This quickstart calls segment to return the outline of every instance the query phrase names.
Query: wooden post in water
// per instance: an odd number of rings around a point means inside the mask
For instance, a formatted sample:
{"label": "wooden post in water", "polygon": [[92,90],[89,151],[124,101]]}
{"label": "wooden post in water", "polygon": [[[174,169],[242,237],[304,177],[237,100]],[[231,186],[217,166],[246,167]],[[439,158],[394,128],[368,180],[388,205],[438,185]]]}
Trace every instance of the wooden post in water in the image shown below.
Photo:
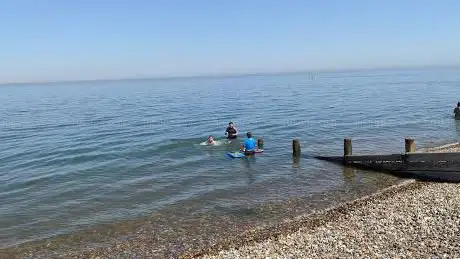
{"label": "wooden post in water", "polygon": [[352,155],[352,140],[350,138],[346,138],[345,140],[344,138],[344,157],[351,155]]}
{"label": "wooden post in water", "polygon": [[264,146],[264,142],[263,139],[258,139],[257,142],[257,148],[263,150]]}
{"label": "wooden post in water", "polygon": [[293,155],[295,157],[296,157],[300,156],[301,150],[300,143],[299,139],[294,139],[292,143]]}
{"label": "wooden post in water", "polygon": [[406,153],[415,152],[416,150],[415,140],[410,138],[405,138],[405,151]]}

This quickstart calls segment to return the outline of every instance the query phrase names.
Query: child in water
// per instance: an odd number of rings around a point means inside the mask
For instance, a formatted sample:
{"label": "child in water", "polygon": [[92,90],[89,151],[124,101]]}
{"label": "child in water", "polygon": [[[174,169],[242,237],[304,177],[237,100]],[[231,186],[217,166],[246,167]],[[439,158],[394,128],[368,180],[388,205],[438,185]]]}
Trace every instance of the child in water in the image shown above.
{"label": "child in water", "polygon": [[208,145],[215,145],[216,143],[216,142],[211,135],[210,137],[209,135],[207,142]]}

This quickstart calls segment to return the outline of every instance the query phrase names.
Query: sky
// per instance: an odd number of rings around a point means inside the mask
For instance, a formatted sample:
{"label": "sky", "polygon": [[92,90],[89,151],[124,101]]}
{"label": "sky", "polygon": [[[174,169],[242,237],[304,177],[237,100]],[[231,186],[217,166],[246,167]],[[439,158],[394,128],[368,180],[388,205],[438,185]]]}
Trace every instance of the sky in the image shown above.
{"label": "sky", "polygon": [[460,65],[460,1],[428,0],[320,0],[316,1],[302,0],[235,0],[231,1],[201,0],[77,0],[0,0],[0,83],[15,82],[75,80],[141,77],[186,76],[222,74],[261,73],[359,68],[447,65]]}

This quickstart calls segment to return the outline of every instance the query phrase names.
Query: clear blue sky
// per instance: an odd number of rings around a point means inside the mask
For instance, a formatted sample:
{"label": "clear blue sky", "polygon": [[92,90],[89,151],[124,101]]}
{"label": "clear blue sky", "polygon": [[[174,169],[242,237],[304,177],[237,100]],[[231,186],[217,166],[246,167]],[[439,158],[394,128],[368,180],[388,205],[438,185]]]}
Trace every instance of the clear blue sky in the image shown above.
{"label": "clear blue sky", "polygon": [[460,1],[432,0],[428,1],[402,0],[320,0],[316,1],[300,0],[296,1],[238,0],[229,1],[203,0],[119,0],[2,0],[0,4],[0,82],[113,78],[143,76],[170,76],[239,73],[268,72],[299,70],[419,65],[458,64],[460,60]]}

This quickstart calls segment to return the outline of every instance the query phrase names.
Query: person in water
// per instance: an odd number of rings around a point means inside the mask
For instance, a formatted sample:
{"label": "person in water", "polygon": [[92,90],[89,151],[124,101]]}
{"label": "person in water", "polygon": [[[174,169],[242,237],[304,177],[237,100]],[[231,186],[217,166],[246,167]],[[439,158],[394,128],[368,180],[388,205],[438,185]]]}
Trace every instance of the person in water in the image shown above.
{"label": "person in water", "polygon": [[458,107],[454,108],[454,112],[453,110],[455,118],[456,119],[460,119],[460,101],[459,103],[458,101],[457,106]]}
{"label": "person in water", "polygon": [[209,136],[207,140],[207,145],[215,145],[216,143],[216,142],[213,138],[212,136]]}
{"label": "person in water", "polygon": [[251,132],[247,132],[247,138],[244,142],[242,148],[242,150],[246,156],[250,155],[254,155],[256,151],[257,147],[257,145],[256,141],[253,137]]}
{"label": "person in water", "polygon": [[228,137],[226,138],[230,140],[232,139],[236,139],[238,134],[238,130],[237,129],[234,125],[233,122],[229,122],[229,124],[226,130],[225,135]]}

